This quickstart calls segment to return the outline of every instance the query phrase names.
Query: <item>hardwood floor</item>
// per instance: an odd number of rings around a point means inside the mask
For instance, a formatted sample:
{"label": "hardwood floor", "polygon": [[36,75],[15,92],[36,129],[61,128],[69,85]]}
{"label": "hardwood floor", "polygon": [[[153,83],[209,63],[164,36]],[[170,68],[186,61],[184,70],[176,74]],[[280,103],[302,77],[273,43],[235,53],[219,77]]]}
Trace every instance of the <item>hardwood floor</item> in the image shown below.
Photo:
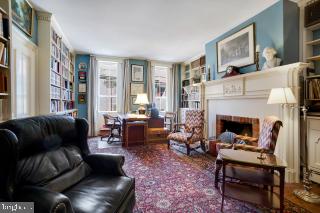
{"label": "hardwood floor", "polygon": [[[311,212],[318,213],[320,212],[320,204],[311,204],[304,201],[296,197],[293,193],[294,190],[297,189],[302,189],[304,185],[300,184],[286,184],[285,189],[285,198],[297,205],[306,209]],[[320,185],[318,184],[313,184],[312,187],[312,191],[317,194],[320,195]]]}

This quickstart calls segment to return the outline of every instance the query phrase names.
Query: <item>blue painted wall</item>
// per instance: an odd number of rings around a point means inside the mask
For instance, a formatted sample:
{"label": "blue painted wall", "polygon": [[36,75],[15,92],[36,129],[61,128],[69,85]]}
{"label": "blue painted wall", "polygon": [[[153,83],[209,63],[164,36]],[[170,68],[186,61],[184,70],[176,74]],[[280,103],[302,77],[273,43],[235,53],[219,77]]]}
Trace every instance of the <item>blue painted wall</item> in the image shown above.
{"label": "blue painted wall", "polygon": [[[260,44],[261,52],[267,46],[275,48],[278,53],[276,56],[283,59],[283,64],[287,64],[298,61],[299,53],[299,46],[298,48],[299,40],[298,34],[299,26],[299,15],[297,5],[289,0],[280,0],[280,1],[239,25],[233,29],[223,34],[209,42],[205,45],[206,59],[206,63],[207,67],[210,66],[211,75],[211,79],[220,79],[225,73],[216,73],[217,65],[217,56],[216,52],[217,42],[235,33],[245,27],[255,22],[255,32],[256,44]],[[241,73],[255,72],[256,68],[254,64],[240,69]],[[260,53],[259,63],[261,68],[265,60]]]}
{"label": "blue painted wall", "polygon": [[78,117],[81,118],[88,118],[88,96],[86,96],[86,100],[87,99],[85,104],[79,104],[78,99],[78,92],[79,78],[78,74],[79,70],[79,64],[82,63],[86,63],[87,65],[87,69],[85,70],[80,70],[87,72],[87,90],[88,88],[88,76],[90,61],[90,55],[81,55],[77,54],[76,56],[75,63],[75,97],[76,107],[78,110]]}
{"label": "blue painted wall", "polygon": [[[146,60],[129,59],[130,71],[130,83],[131,81],[131,66],[134,65],[142,65],[144,68],[144,82],[142,82],[144,85],[144,91],[146,94],[147,90],[147,75],[150,74],[148,68],[148,64]],[[132,103],[132,99],[131,97],[135,97],[134,96],[130,96],[130,101],[130,105],[131,111],[136,111],[138,109],[139,105],[135,105]],[[138,83],[140,82],[136,82],[134,83]]]}

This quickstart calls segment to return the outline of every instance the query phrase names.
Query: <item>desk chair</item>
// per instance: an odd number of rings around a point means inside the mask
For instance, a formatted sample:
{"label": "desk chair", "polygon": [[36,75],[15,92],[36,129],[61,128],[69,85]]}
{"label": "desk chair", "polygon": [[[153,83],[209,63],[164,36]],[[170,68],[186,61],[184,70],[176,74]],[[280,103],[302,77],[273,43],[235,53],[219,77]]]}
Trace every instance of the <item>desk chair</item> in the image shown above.
{"label": "desk chair", "polygon": [[[103,138],[108,138],[107,141],[108,144],[110,144],[114,142],[114,138],[119,138],[119,143],[121,140],[121,135],[122,131],[121,129],[122,125],[118,117],[110,115],[110,114],[107,113],[103,115],[105,123],[104,126],[108,131],[109,129],[109,133],[101,137],[101,140],[105,139]],[[115,134],[115,131],[117,131],[117,134]]]}
{"label": "desk chair", "polygon": [[164,124],[166,128],[170,130],[171,133],[173,129],[173,125],[176,123],[176,119],[177,113],[175,112],[166,112],[165,115],[164,120]]}

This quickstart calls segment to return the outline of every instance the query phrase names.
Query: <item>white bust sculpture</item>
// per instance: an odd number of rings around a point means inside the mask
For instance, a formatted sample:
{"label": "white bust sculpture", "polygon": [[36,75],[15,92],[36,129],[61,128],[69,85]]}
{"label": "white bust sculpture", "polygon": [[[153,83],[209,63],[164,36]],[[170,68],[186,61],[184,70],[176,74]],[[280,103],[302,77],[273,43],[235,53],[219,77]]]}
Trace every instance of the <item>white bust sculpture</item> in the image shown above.
{"label": "white bust sculpture", "polygon": [[274,48],[266,47],[263,51],[262,57],[263,56],[266,60],[266,62],[264,64],[262,68],[262,70],[272,68],[280,65],[280,64],[282,60],[280,58],[276,58],[275,56],[277,53],[275,49]]}

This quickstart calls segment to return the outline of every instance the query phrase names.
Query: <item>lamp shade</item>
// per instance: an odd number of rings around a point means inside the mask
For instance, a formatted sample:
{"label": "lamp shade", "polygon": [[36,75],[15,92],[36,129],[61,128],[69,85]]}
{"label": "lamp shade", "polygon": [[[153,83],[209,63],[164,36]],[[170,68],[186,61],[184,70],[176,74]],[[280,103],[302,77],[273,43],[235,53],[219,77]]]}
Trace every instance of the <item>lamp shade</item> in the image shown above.
{"label": "lamp shade", "polygon": [[137,98],[135,102],[135,104],[143,105],[148,104],[149,104],[148,98],[146,93],[140,93],[142,94],[137,94]]}
{"label": "lamp shade", "polygon": [[291,89],[292,88],[273,88],[270,93],[269,96],[267,104],[293,104],[297,103],[296,99]]}

